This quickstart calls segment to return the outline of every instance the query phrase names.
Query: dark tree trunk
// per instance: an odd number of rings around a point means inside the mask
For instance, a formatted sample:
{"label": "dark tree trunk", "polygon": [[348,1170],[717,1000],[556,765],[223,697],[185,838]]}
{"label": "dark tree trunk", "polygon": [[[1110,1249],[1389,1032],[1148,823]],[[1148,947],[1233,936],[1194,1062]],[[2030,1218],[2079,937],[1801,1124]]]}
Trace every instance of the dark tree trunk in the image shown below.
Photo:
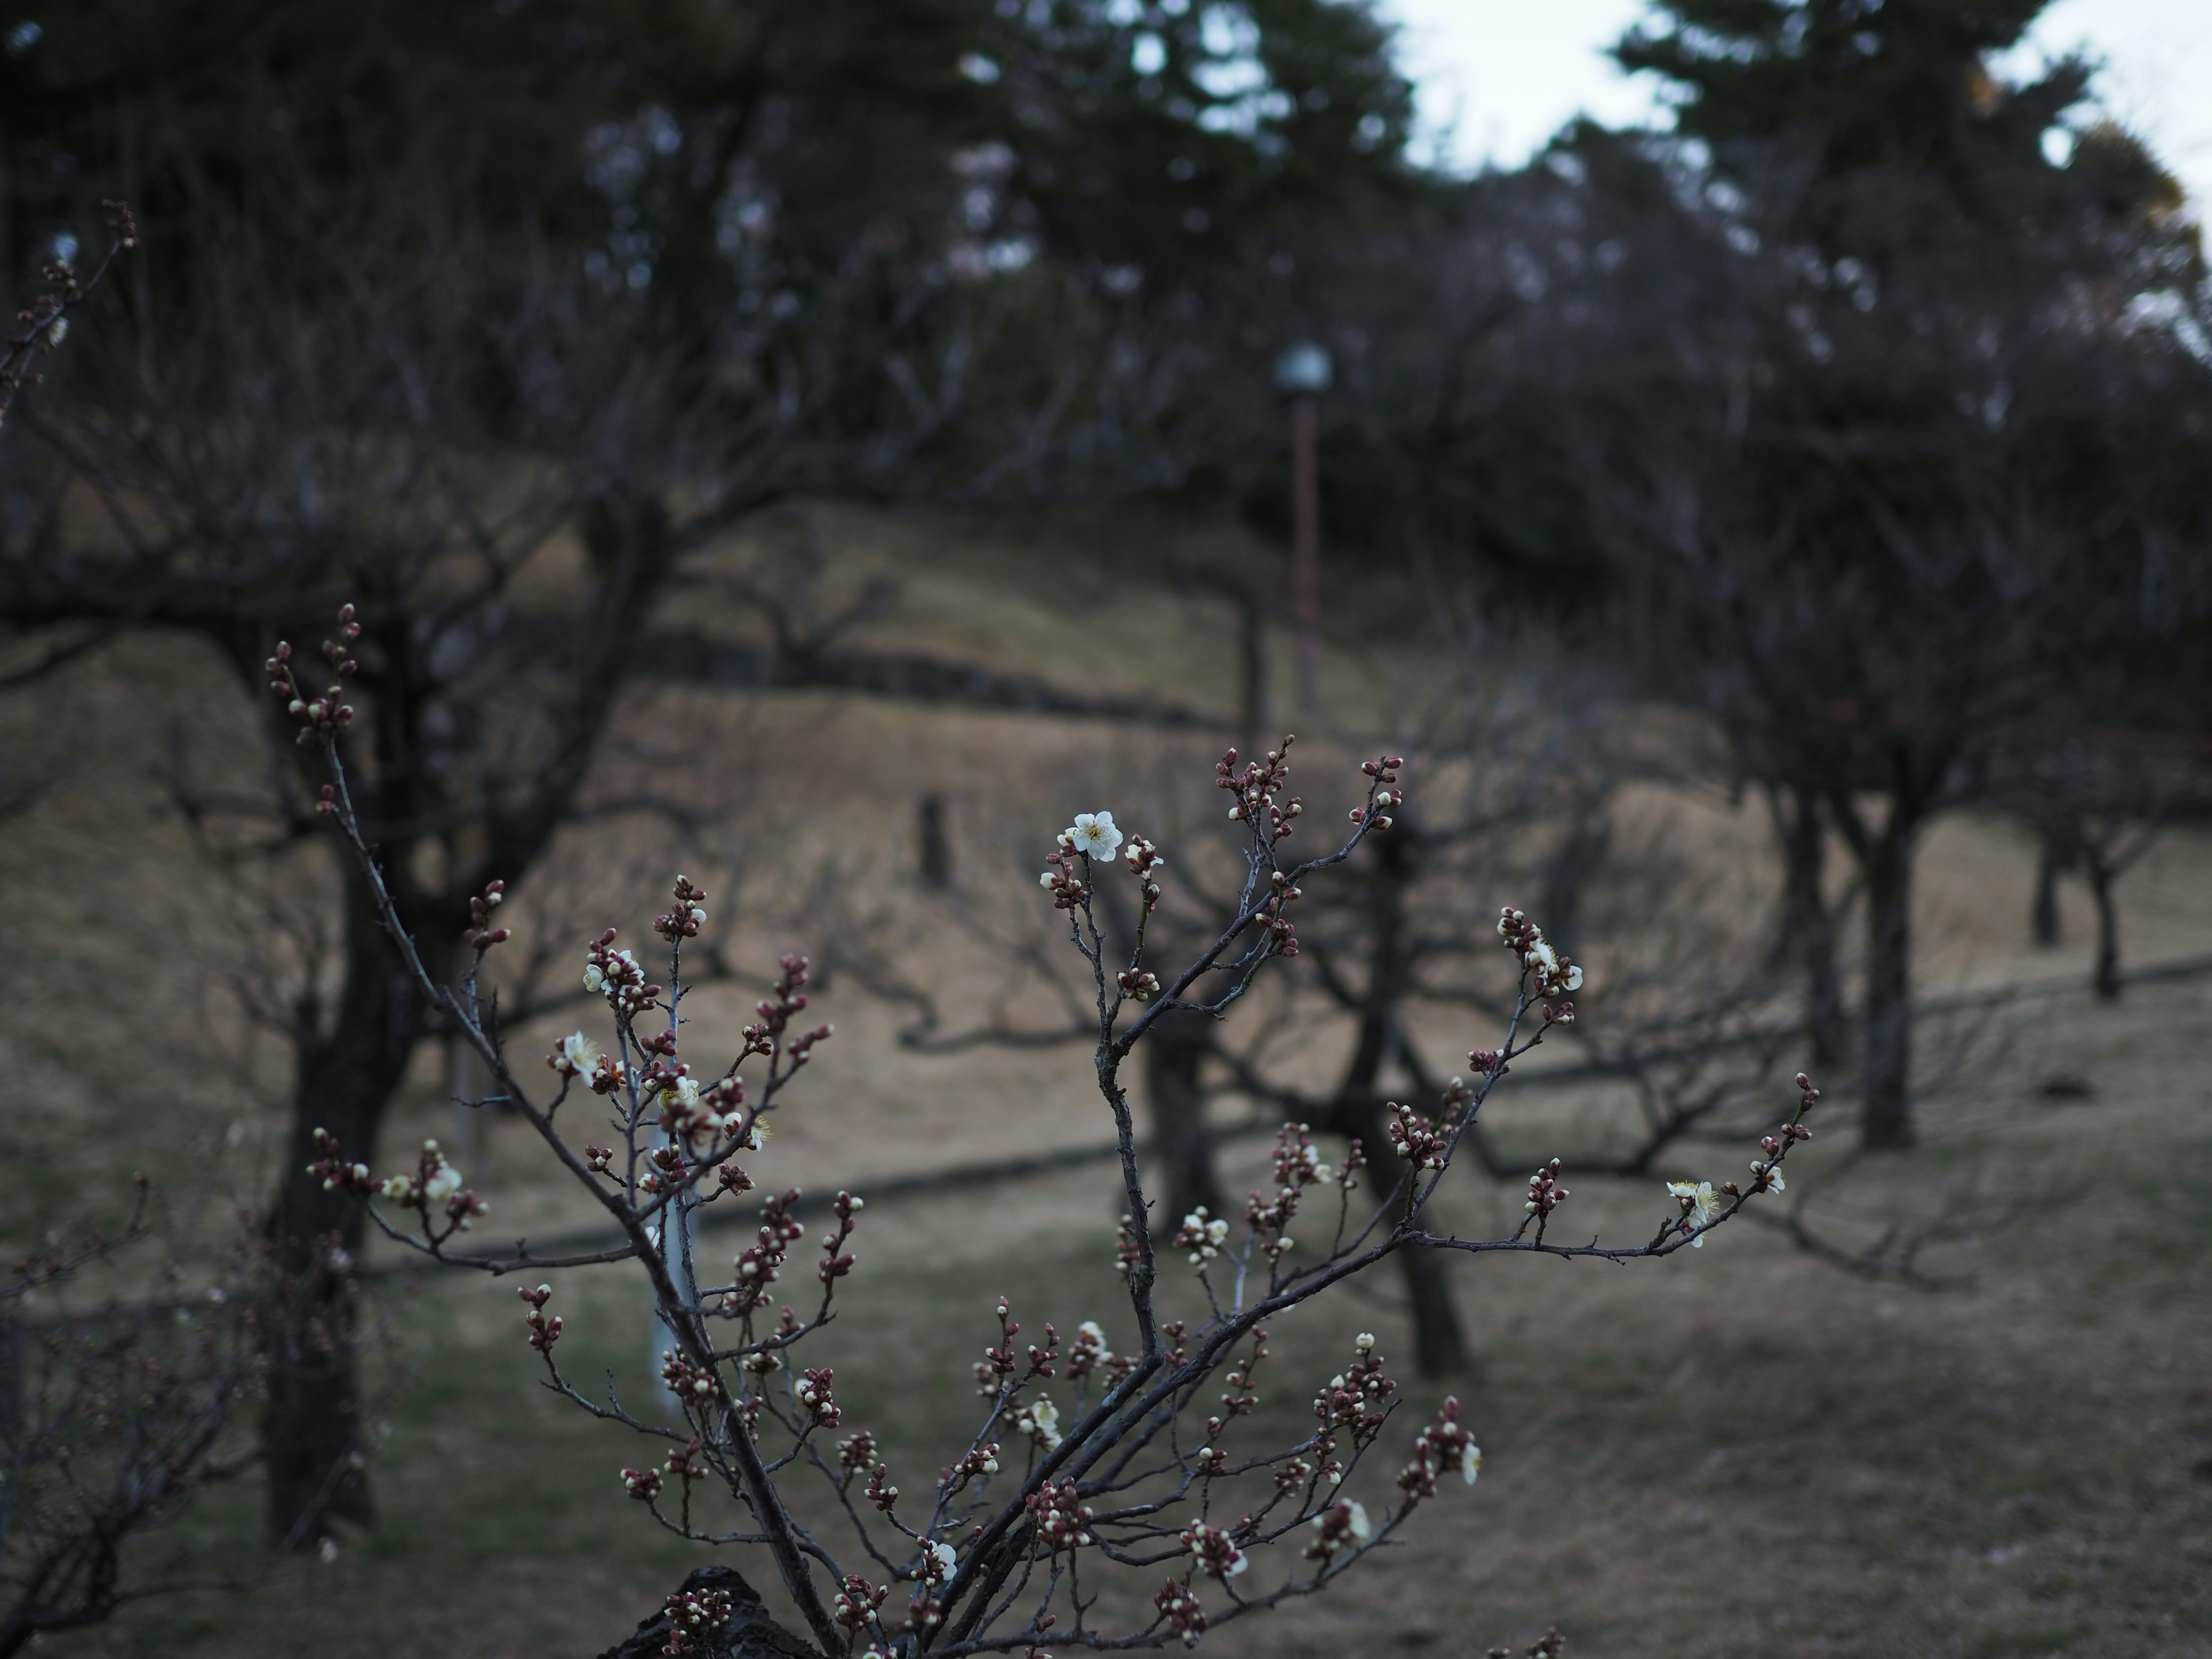
{"label": "dark tree trunk", "polygon": [[939,892],[951,890],[952,865],[943,798],[933,792],[920,798],[916,806],[919,878],[924,885]]}
{"label": "dark tree trunk", "polygon": [[2062,924],[2058,897],[2058,878],[2066,863],[2057,838],[2046,831],[2039,835],[2039,857],[2031,921],[2033,942],[2037,948],[2049,949],[2059,945],[2062,936]]}
{"label": "dark tree trunk", "polygon": [[1868,849],[1866,869],[1869,934],[1866,1003],[1866,1059],[1862,1126],[1863,1146],[1869,1151],[1909,1148],[1914,1139],[1909,1091],[1911,1024],[1910,907],[1912,834],[1893,807],[1892,821]]}
{"label": "dark tree trunk", "polygon": [[[1339,1096],[1334,1127],[1361,1141],[1378,1196],[1394,1191],[1407,1172],[1382,1132],[1383,1102],[1377,1090],[1382,1066],[1395,1044],[1409,964],[1406,959],[1406,910],[1410,901],[1417,843],[1411,830],[1382,834],[1376,842],[1370,911],[1373,923],[1366,1001],[1353,1055]],[[1458,1375],[1468,1369],[1468,1352],[1451,1293],[1447,1263],[1441,1252],[1421,1247],[1398,1251],[1414,1327],[1419,1374],[1431,1378]]]}
{"label": "dark tree trunk", "polygon": [[1154,1160],[1164,1184],[1167,1211],[1164,1224],[1171,1233],[1184,1217],[1202,1206],[1215,1218],[1227,1213],[1224,1191],[1215,1170],[1211,1138],[1206,1127],[1201,1066],[1212,1042],[1212,1021],[1201,1014],[1175,1011],[1164,1014],[1150,1030],[1142,1047]]}
{"label": "dark tree trunk", "polygon": [[2083,860],[2083,868],[2094,904],[2097,921],[2097,951],[2092,985],[2098,998],[2108,1000],[2118,1000],[2122,991],[2118,924],[2114,891],[2118,872],[2097,848],[2088,848]]}
{"label": "dark tree trunk", "polygon": [[1807,1038],[1810,1062],[1816,1070],[1832,1070],[1840,1064],[1848,1045],[1848,1033],[1837,958],[1838,917],[1825,896],[1826,834],[1817,792],[1801,785],[1784,788],[1771,785],[1768,798],[1785,866],[1779,957],[1795,969],[1803,985]]}
{"label": "dark tree trunk", "polygon": [[381,1119],[406,1070],[424,1024],[423,1000],[378,920],[367,880],[349,868],[346,881],[346,973],[330,1036],[304,1048],[298,1060],[293,1127],[283,1181],[268,1224],[282,1280],[302,1287],[270,1329],[268,1397],[261,1433],[268,1480],[268,1529],[272,1546],[295,1549],[316,1542],[333,1519],[367,1523],[373,1512],[362,1463],[362,1427],[355,1370],[355,1303],[349,1263],[362,1244],[366,1219],[362,1206],[342,1194],[327,1192],[307,1170],[318,1156],[312,1136],[319,1127],[336,1136],[345,1158],[373,1163]]}
{"label": "dark tree trunk", "polygon": [[1237,594],[1239,660],[1239,720],[1241,737],[1248,757],[1262,753],[1268,744],[1264,614],[1257,594],[1247,588]]}

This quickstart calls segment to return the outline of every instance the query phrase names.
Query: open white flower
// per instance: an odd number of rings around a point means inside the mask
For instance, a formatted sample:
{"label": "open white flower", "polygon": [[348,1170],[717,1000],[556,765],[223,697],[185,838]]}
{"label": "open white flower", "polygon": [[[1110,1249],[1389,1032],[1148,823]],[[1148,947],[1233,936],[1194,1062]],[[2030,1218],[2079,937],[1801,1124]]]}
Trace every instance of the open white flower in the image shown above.
{"label": "open white flower", "polygon": [[1771,1164],[1765,1161],[1754,1160],[1750,1166],[1753,1175],[1761,1178],[1761,1184],[1766,1189],[1780,1193],[1787,1188],[1784,1174]]}
{"label": "open white flower", "polygon": [[[1708,1182],[1672,1182],[1666,1184],[1669,1194],[1678,1199],[1690,1200],[1684,1212],[1684,1221],[1693,1229],[1702,1229],[1709,1224],[1724,1206],[1725,1200]],[[1701,1248],[1705,1240],[1702,1233],[1692,1241],[1693,1248]]]}
{"label": "open white flower", "polygon": [[1048,1452],[1055,1449],[1062,1443],[1059,1430],[1060,1414],[1055,1405],[1049,1399],[1039,1399],[1022,1407],[1013,1419],[1014,1427],[1028,1435]]}
{"label": "open white flower", "polygon": [[562,1039],[558,1049],[559,1069],[572,1074],[586,1074],[594,1071],[603,1054],[600,1045],[580,1030]]}
{"label": "open white flower", "polygon": [[1078,814],[1068,834],[1076,850],[1093,858],[1111,858],[1125,838],[1115,826],[1111,811]]}
{"label": "open white flower", "polygon": [[582,984],[588,994],[597,994],[603,990],[606,983],[606,976],[598,963],[587,963],[583,971]]}
{"label": "open white flower", "polygon": [[1480,1447],[1469,1439],[1465,1445],[1462,1454],[1460,1465],[1464,1481],[1468,1486],[1475,1484],[1481,1467],[1482,1455]]}
{"label": "open white flower", "polygon": [[451,1164],[442,1163],[424,1183],[423,1189],[426,1199],[432,1203],[442,1203],[460,1189],[463,1184],[463,1176]]}

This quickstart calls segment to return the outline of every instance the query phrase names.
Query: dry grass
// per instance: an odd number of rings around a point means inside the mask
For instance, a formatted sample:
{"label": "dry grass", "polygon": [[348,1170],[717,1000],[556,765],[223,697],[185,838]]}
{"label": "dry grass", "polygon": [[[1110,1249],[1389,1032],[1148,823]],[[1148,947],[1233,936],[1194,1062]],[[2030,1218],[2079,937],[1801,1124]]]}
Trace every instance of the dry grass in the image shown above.
{"label": "dry grass", "polygon": [[[2074,992],[2020,1004],[1978,1036],[1983,1062],[1929,1102],[1926,1148],[1837,1188],[1844,1226],[1924,1209],[1947,1182],[2033,1203],[2007,1228],[1939,1260],[1954,1287],[1926,1293],[1845,1279],[1746,1225],[1697,1253],[1621,1271],[1487,1259],[1458,1280],[1481,1373],[1460,1383],[1489,1455],[1481,1485],[1441,1498],[1394,1549],[1325,1599],[1210,1637],[1204,1650],[1257,1655],[1463,1654],[1559,1622],[1586,1655],[2212,1653],[2212,1120],[2205,1077],[2212,987],[2187,980],[2136,988],[2116,1010]],[[246,1193],[264,1185],[283,1076],[274,1046],[244,1036],[222,987],[248,937],[148,781],[188,708],[210,756],[251,752],[233,688],[182,643],[147,640],[88,664],[40,727],[0,732],[10,756],[58,744],[80,763],[39,812],[0,831],[0,928],[39,969],[0,1013],[0,1232],[16,1238],[52,1216],[76,1180],[151,1163],[187,1186],[210,1167]],[[533,1389],[511,1287],[436,1279],[394,1306],[393,1407],[377,1474],[382,1523],[333,1563],[286,1565],[245,1595],[153,1602],[48,1651],[190,1656],[580,1656],[615,1640],[696,1557],[622,1501],[614,1472],[637,1450]],[[955,800],[964,878],[981,891],[1020,879],[1066,789],[1129,801],[1163,765],[1209,767],[1205,744],[805,695],[732,698],[671,691],[639,706],[636,730],[701,733],[703,767],[750,781],[714,855],[744,877],[742,953],[750,963],[834,920],[800,896],[833,854],[846,892],[870,903],[902,884],[915,794],[934,788]],[[936,1470],[969,1405],[965,1373],[1000,1291],[1036,1321],[1115,1320],[1111,1180],[1099,1170],[940,1203],[871,1209],[858,1290],[829,1344],[852,1422],[878,1427],[910,1491]],[[896,1014],[832,983],[838,1033],[761,1169],[765,1179],[819,1188],[1099,1138],[1104,1128],[1079,1053],[919,1057],[897,1048]],[[910,544],[902,526],[864,524],[855,561],[904,574],[908,599],[877,641],[1219,707],[1230,683],[1214,619],[1079,564],[1042,579],[1004,553]],[[1920,864],[1924,987],[2087,978],[2087,917],[2069,894],[2069,945],[2040,954],[2024,945],[2033,849],[2005,824],[1961,816],[1937,829]],[[2212,950],[2212,840],[2174,836],[2123,887],[2128,951],[2138,961]],[[1393,1285],[1307,1310],[1277,1331],[1269,1406],[1288,1428],[1361,1327],[1408,1352]],[[571,1363],[642,1380],[643,1310],[619,1269],[561,1285]],[[509,1124],[489,1152],[501,1236],[581,1218]],[[165,1543],[250,1563],[255,1516],[245,1493],[204,1505]],[[1516,1146],[1577,1131],[1595,1108],[1566,1094],[1507,1094],[1495,1103]],[[1762,858],[1753,810],[1701,798],[1674,802],[1717,857]],[[1648,1231],[1656,1192],[1580,1182],[1571,1213],[1589,1228]],[[392,1145],[447,1126],[428,1061],[392,1125]],[[732,1036],[748,995],[735,987],[702,995],[698,1036]],[[1500,1220],[1516,1200],[1469,1176],[1453,1207],[1468,1226]],[[657,885],[594,897],[612,920],[649,916]],[[93,1042],[59,1040],[90,1006],[131,1011]],[[2039,1091],[2057,1073],[2095,1076],[2094,1098],[2060,1103]],[[1838,1134],[1813,1143],[1808,1182],[1842,1151]],[[1426,1412],[1438,1389],[1409,1383],[1409,1410]],[[928,924],[894,904],[896,938]],[[1735,1153],[1682,1154],[1717,1175]],[[938,940],[957,983],[973,963]]]}

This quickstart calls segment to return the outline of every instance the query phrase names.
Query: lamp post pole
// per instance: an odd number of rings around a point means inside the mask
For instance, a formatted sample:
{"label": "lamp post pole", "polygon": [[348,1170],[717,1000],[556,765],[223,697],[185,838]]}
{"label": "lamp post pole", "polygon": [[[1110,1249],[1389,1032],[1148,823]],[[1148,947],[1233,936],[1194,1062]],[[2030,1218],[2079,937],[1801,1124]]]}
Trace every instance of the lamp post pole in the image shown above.
{"label": "lamp post pole", "polygon": [[1317,397],[1330,383],[1333,366],[1326,349],[1307,341],[1292,346],[1280,355],[1274,368],[1277,387],[1290,397],[1291,423],[1293,534],[1291,597],[1297,631],[1297,700],[1301,719],[1311,720],[1320,708],[1320,521],[1317,467]]}

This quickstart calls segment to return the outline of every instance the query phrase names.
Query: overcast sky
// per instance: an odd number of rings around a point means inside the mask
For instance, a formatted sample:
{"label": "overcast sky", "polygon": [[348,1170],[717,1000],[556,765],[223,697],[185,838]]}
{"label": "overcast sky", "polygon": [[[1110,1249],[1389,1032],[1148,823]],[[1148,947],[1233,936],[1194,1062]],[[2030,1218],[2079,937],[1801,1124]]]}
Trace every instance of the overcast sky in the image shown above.
{"label": "overcast sky", "polygon": [[[1462,165],[1519,162],[1579,111],[1611,123],[1648,118],[1656,106],[1650,88],[1620,75],[1602,52],[1644,12],[1643,0],[1382,0],[1406,27],[1407,62],[1420,84],[1423,119],[1432,133],[1450,133],[1447,154]],[[2083,47],[2106,64],[2097,88],[2104,105],[2149,142],[2160,158],[2189,187],[2200,217],[2212,200],[2212,0],[2056,0],[2033,32],[2026,67],[2032,69],[2042,55]]]}

